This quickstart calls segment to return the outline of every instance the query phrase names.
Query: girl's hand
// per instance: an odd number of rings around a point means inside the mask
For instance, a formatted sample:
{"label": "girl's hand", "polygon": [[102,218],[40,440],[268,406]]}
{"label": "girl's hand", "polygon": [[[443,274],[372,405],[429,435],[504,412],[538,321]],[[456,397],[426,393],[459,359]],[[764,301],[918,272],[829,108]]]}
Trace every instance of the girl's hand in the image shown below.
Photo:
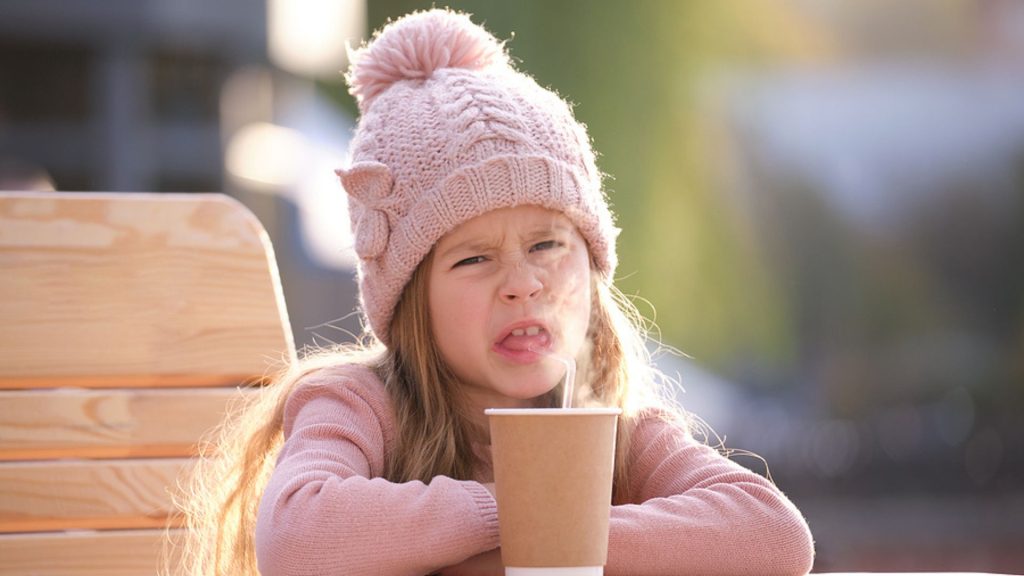
{"label": "girl's hand", "polygon": [[500,548],[498,548],[472,557],[459,564],[447,567],[438,572],[439,576],[504,576],[504,568],[501,561]]}

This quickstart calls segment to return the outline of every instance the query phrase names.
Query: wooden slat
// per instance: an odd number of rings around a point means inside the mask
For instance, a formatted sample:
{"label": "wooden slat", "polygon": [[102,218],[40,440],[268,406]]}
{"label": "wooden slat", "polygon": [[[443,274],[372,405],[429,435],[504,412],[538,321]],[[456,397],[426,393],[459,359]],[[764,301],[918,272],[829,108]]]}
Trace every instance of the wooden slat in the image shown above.
{"label": "wooden slat", "polygon": [[22,532],[76,529],[111,529],[164,527],[174,513],[173,498],[178,492],[178,482],[190,461],[185,459],[144,459],[70,462],[58,461],[0,463],[0,532]]}
{"label": "wooden slat", "polygon": [[35,460],[65,458],[181,457],[194,455],[197,441],[221,421],[230,403],[241,399],[244,392],[234,389],[217,389],[147,390],[60,390],[0,392],[0,460]]}
{"label": "wooden slat", "polygon": [[294,349],[269,237],[254,216],[238,202],[223,195],[0,193],[0,352],[0,377],[16,381],[40,377],[79,378],[148,374],[153,376],[203,374],[229,377],[264,374],[269,364],[294,359]]}
{"label": "wooden slat", "polygon": [[[155,576],[165,565],[169,568],[174,565],[175,558],[172,551],[165,561],[164,530],[149,529],[145,530],[62,533],[0,534],[0,576]],[[171,538],[180,537],[176,531],[171,531]]]}
{"label": "wooden slat", "polygon": [[163,388],[222,387],[265,383],[270,378],[264,374],[198,374],[151,374],[127,375],[115,374],[106,376],[93,374],[81,375],[46,376],[8,376],[0,375],[0,390],[21,390],[64,388],[110,389],[115,388]]}

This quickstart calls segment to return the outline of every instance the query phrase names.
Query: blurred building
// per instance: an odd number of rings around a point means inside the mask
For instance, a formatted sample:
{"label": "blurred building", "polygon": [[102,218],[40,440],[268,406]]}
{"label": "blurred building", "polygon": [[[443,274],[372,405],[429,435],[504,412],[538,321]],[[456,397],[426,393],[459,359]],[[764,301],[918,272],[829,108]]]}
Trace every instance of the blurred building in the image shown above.
{"label": "blurred building", "polygon": [[219,113],[220,88],[237,68],[266,61],[265,11],[248,0],[219,0],[211,2],[181,2],[172,0],[73,2],[46,0],[8,0],[3,3],[0,36],[0,154],[21,156],[47,168],[54,176],[59,188],[67,190],[149,190],[154,191],[221,190],[223,174]]}
{"label": "blurred building", "polygon": [[[71,191],[227,192],[253,209],[273,238],[297,341],[300,345],[350,339],[343,331],[359,331],[359,324],[350,314],[356,302],[345,236],[323,234],[323,229],[347,230],[343,197],[331,171],[341,164],[351,124],[347,115],[315,89],[315,75],[324,71],[286,54],[282,64],[272,61],[273,31],[281,32],[286,14],[272,6],[308,7],[309,1],[267,3],[262,0],[99,0],[84,2],[58,0],[4,0],[0,15],[0,164],[31,166],[46,173],[57,189]],[[362,2],[319,2],[320,8],[333,8],[329,31],[343,45],[354,28],[357,41],[365,26]],[[333,82],[339,82],[344,59],[334,45]],[[316,41],[307,18],[290,24],[304,27],[309,40]],[[328,194],[311,194],[311,187],[333,187]],[[283,65],[307,66],[294,73]],[[336,13],[348,9],[352,21]],[[319,196],[322,204],[309,206]]]}

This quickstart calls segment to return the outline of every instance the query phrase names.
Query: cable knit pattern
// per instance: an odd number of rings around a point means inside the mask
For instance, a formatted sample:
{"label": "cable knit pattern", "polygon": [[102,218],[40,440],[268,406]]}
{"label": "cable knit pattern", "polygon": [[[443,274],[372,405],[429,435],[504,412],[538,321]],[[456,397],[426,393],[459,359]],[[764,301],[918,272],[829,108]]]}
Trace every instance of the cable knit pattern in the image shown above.
{"label": "cable knit pattern", "polygon": [[347,80],[360,105],[361,117],[351,145],[352,165],[337,172],[349,198],[349,209],[359,263],[360,300],[366,320],[375,335],[387,345],[392,312],[414,270],[442,236],[465,221],[491,210],[530,203],[566,213],[587,241],[593,261],[600,272],[610,277],[616,267],[615,240],[618,233],[609,209],[587,133],[561,98],[536,84],[532,78],[513,69],[498,40],[464,16],[442,9],[409,15],[385,27],[369,44],[354,54]]}
{"label": "cable knit pattern", "polygon": [[[354,576],[377,574],[418,576],[428,574],[500,546],[496,502],[481,483],[438,477],[429,482],[392,483],[381,479],[385,455],[395,439],[395,420],[383,383],[370,371],[360,366],[341,366],[307,376],[285,406],[285,444],[260,506],[256,537],[258,566],[264,576],[323,574]],[[683,429],[650,413],[639,421],[630,448],[630,493],[625,502],[612,506],[607,576],[708,574],[795,575],[810,571],[814,550],[807,524],[798,511],[773,484],[692,439]],[[477,481],[491,481],[491,469],[479,470]]]}

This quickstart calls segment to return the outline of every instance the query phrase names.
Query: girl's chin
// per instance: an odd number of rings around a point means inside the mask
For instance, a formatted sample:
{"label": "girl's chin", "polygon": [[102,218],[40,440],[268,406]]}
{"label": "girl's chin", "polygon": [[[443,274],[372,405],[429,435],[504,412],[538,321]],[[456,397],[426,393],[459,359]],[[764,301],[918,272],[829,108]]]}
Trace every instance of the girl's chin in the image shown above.
{"label": "girl's chin", "polygon": [[471,386],[491,397],[491,402],[507,402],[508,406],[488,406],[492,407],[512,407],[519,406],[526,407],[534,405],[534,401],[556,389],[564,377],[565,369],[556,362],[539,362],[528,366],[518,366],[502,365],[490,367],[485,373],[470,381],[475,382]]}
{"label": "girl's chin", "polygon": [[552,391],[560,382],[557,376],[544,375],[540,377],[517,379],[504,382],[495,388],[502,391],[502,394],[513,400],[522,401],[528,401],[535,400]]}

